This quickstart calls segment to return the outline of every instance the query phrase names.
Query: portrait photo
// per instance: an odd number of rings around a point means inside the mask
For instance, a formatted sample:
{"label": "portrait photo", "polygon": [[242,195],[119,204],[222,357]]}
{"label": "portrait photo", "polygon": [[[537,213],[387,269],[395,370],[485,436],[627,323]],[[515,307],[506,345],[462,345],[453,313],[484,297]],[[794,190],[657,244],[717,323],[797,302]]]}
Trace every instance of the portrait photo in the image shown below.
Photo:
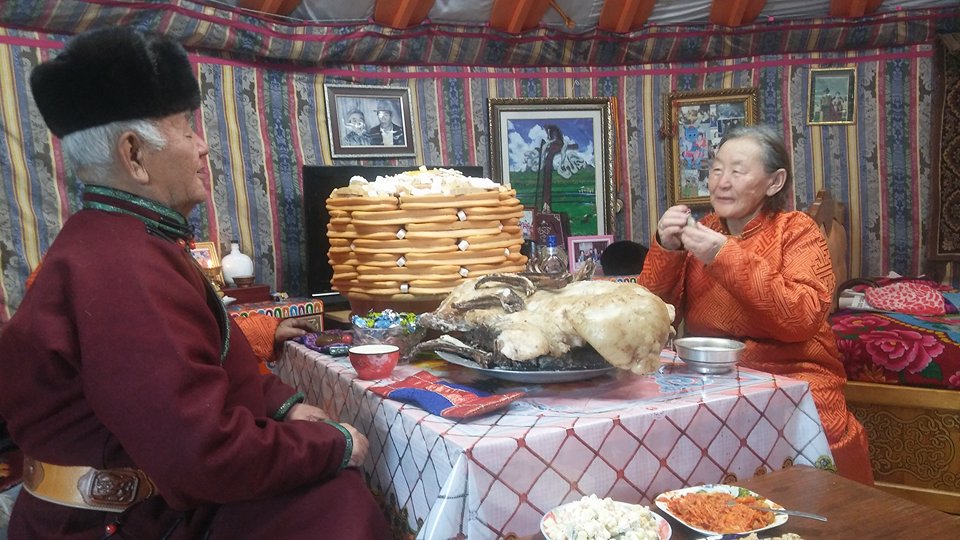
{"label": "portrait photo", "polygon": [[823,124],[850,124],[854,123],[856,108],[856,70],[852,68],[826,68],[822,69],[810,69],[808,96],[808,123],[812,125]]}
{"label": "portrait photo", "polygon": [[613,235],[592,235],[590,236],[570,236],[567,240],[567,244],[569,263],[569,271],[573,273],[577,272],[583,265],[589,261],[593,262],[595,266],[594,276],[602,276],[603,274],[600,260],[602,252],[613,242]]}
{"label": "portrait photo", "polygon": [[325,85],[324,88],[332,158],[355,157],[406,157],[415,156],[412,128],[413,124],[409,89],[402,87],[385,87],[354,85]]}

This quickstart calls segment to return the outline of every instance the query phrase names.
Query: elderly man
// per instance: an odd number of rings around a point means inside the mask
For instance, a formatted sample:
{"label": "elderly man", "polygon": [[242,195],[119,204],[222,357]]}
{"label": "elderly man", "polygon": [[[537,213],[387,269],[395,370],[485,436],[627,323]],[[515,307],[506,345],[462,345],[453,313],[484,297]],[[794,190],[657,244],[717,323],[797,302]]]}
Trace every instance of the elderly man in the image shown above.
{"label": "elderly man", "polygon": [[387,100],[379,100],[377,104],[377,116],[380,123],[367,131],[371,145],[398,146],[405,146],[405,141],[404,134],[401,127],[393,122],[393,108]]}
{"label": "elderly man", "polygon": [[259,373],[254,352],[187,251],[192,236],[186,217],[205,197],[207,145],[190,124],[199,102],[199,88],[185,52],[174,41],[125,29],[110,29],[77,36],[56,58],[37,67],[31,77],[33,96],[50,130],[61,139],[64,154],[84,182],[83,209],[69,219],[50,248],[30,290],[0,337],[0,413],[25,456],[24,489],[12,511],[10,538],[349,538],[388,538],[388,526],[356,468],[367,456],[367,440],[350,425],[335,423],[274,376]]}

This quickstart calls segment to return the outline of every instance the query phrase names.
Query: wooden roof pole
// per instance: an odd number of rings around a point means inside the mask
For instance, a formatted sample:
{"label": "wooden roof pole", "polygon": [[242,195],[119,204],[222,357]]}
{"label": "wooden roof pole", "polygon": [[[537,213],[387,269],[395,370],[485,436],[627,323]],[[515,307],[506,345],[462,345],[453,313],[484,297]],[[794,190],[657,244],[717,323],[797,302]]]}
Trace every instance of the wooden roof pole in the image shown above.
{"label": "wooden roof pole", "polygon": [[531,29],[538,25],[550,4],[550,0],[495,0],[491,11],[490,26],[503,32],[516,33]]}
{"label": "wooden roof pole", "polygon": [[834,17],[861,17],[876,11],[883,2],[883,0],[831,0],[829,14]]}
{"label": "wooden roof pole", "polygon": [[435,0],[376,0],[373,17],[374,21],[382,25],[400,29],[406,28],[420,24],[424,21],[435,3]]}
{"label": "wooden roof pole", "polygon": [[598,23],[598,27],[604,30],[620,33],[633,31],[643,26],[651,14],[656,0],[606,0],[603,6]]}
{"label": "wooden roof pole", "polygon": [[285,16],[290,14],[301,2],[301,0],[240,0],[238,7],[258,12]]}
{"label": "wooden roof pole", "polygon": [[766,4],[766,0],[713,0],[710,13],[709,21],[714,24],[733,27],[751,23],[755,20]]}

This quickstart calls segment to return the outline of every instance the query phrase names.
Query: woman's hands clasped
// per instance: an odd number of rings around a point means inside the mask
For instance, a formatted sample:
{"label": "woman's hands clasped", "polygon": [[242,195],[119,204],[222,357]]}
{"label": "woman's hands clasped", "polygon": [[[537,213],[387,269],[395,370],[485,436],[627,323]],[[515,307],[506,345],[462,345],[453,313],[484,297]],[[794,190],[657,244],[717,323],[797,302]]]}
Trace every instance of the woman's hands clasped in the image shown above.
{"label": "woman's hands clasped", "polygon": [[672,250],[685,249],[705,264],[712,263],[727,240],[727,236],[711,229],[695,221],[689,208],[684,205],[677,205],[669,208],[663,215],[658,223],[657,230],[660,243],[665,249]]}

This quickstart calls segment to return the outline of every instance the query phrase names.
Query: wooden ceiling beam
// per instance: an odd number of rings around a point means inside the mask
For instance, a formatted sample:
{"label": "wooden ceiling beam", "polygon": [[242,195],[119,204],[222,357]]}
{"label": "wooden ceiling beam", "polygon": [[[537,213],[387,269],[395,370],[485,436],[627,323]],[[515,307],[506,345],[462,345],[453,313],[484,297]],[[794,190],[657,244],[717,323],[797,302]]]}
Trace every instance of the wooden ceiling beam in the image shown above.
{"label": "wooden ceiling beam", "polygon": [[240,0],[238,7],[264,13],[286,16],[290,14],[301,2],[301,0]]}
{"label": "wooden ceiling beam", "polygon": [[829,14],[834,17],[862,17],[877,10],[884,0],[831,0]]}
{"label": "wooden ceiling beam", "polygon": [[536,27],[540,22],[550,4],[550,0],[495,0],[491,10],[490,27],[509,33],[519,33]]}
{"label": "wooden ceiling beam", "polygon": [[766,0],[713,0],[711,8],[709,21],[713,24],[733,27],[753,23],[762,10],[766,3]]}
{"label": "wooden ceiling beam", "polygon": [[394,28],[402,29],[417,25],[424,21],[435,3],[435,0],[376,0],[374,10],[373,18],[376,23]]}
{"label": "wooden ceiling beam", "polygon": [[656,0],[606,0],[603,6],[598,23],[600,29],[618,33],[629,32],[641,28],[650,17]]}

